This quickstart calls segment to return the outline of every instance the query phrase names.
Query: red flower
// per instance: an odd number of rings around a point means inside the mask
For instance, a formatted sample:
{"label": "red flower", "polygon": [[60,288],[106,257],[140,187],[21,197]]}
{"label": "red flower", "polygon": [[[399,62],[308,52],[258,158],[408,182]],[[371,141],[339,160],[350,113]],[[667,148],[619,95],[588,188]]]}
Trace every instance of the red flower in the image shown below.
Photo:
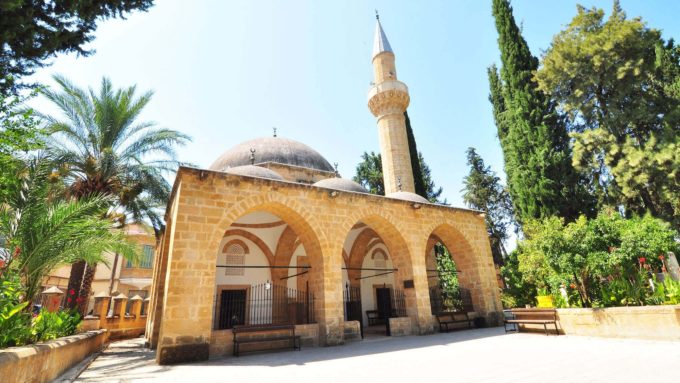
{"label": "red flower", "polygon": [[68,297],[67,300],[68,303],[71,303],[72,302],[72,298],[70,297]]}
{"label": "red flower", "polygon": [[21,249],[17,246],[14,251],[13,258],[18,258],[21,253]]}
{"label": "red flower", "polygon": [[76,299],[76,303],[81,303],[83,301],[82,297],[77,297]]}
{"label": "red flower", "polygon": [[664,260],[664,256],[663,255],[659,255],[658,259],[659,258],[662,262]]}
{"label": "red flower", "polygon": [[70,289],[69,292],[70,295],[75,295],[75,291],[74,289]]}
{"label": "red flower", "polygon": [[4,267],[5,261],[0,259],[0,268]]}
{"label": "red flower", "polygon": [[641,264],[644,264],[646,262],[646,258],[645,257],[642,257],[638,258],[638,259]]}
{"label": "red flower", "polygon": [[570,287],[571,289],[575,289],[576,287],[577,286],[573,283],[570,283]]}

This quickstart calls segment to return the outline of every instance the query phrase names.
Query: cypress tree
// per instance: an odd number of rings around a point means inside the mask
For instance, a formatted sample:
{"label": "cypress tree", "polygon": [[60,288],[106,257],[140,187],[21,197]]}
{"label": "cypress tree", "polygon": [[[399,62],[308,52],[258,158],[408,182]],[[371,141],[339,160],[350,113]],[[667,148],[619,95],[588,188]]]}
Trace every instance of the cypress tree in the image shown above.
{"label": "cypress tree", "polygon": [[532,55],[512,15],[512,9],[508,0],[493,0],[492,12],[496,22],[502,65],[499,74],[495,67],[489,68],[490,96],[499,138],[503,150],[508,189],[513,203],[517,220],[522,223],[529,219],[557,215],[572,220],[582,213],[591,214],[592,203],[571,163],[571,153],[568,133],[562,117],[558,115],[553,102],[540,91],[533,79],[533,74],[538,68],[538,59]]}
{"label": "cypress tree", "polygon": [[427,188],[425,184],[423,172],[420,165],[419,154],[410,121],[407,111],[404,112],[404,113],[407,136],[411,164],[414,183],[415,193],[425,198],[428,198]]}

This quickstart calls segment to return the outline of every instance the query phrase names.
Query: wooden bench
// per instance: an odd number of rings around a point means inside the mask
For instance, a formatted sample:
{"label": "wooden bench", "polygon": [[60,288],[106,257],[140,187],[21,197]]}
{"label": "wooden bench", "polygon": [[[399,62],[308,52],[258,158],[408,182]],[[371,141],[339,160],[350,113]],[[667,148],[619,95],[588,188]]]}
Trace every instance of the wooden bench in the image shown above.
{"label": "wooden bench", "polygon": [[[548,335],[547,325],[552,323],[555,327],[555,331],[556,335],[560,335],[557,326],[557,311],[554,309],[523,309],[519,308],[517,309],[504,310],[504,328],[506,333],[510,331],[519,332],[519,324],[534,324],[543,325],[544,327],[545,334]],[[507,324],[512,324],[515,329],[508,330]]]}
{"label": "wooden bench", "polygon": [[379,312],[376,310],[367,310],[366,313],[368,324],[368,326],[378,325],[382,324],[386,324],[385,323],[384,319],[380,317]]}
{"label": "wooden bench", "polygon": [[473,323],[475,318],[469,318],[468,312],[462,311],[458,312],[454,311],[452,312],[441,312],[436,315],[436,318],[439,324],[440,332],[449,332],[450,330],[449,326],[460,323],[468,323],[468,328],[472,328]]}
{"label": "wooden bench", "polygon": [[[292,348],[294,350],[301,350],[300,336],[295,335],[295,325],[237,325],[232,328],[233,336],[233,356],[239,356],[240,352],[239,348],[242,344],[265,343],[272,343],[276,346],[267,349],[275,349]],[[263,349],[251,350],[254,351],[260,351]],[[279,346],[280,342],[284,346]]]}

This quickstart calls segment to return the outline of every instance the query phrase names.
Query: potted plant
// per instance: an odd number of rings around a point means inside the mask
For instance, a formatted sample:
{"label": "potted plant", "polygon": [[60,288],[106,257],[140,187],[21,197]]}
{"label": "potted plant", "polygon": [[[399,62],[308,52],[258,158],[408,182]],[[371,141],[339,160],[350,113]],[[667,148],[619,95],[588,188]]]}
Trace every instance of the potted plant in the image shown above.
{"label": "potted plant", "polygon": [[537,307],[540,308],[553,308],[554,306],[553,298],[552,296],[545,287],[539,287],[541,288],[537,288],[537,294],[536,298],[537,302]]}

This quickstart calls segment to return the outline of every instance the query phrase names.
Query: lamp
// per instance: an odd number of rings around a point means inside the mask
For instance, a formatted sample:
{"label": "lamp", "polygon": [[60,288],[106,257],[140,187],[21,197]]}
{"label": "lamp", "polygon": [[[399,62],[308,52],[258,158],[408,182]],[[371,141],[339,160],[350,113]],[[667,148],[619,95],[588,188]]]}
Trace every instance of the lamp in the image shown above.
{"label": "lamp", "polygon": [[266,290],[270,290],[271,288],[271,284],[269,280],[267,280],[265,284],[265,288]]}
{"label": "lamp", "polygon": [[416,202],[415,201],[412,205],[413,208],[416,209],[420,209],[422,205],[420,203]]}
{"label": "lamp", "polygon": [[333,190],[334,191],[330,191],[329,194],[330,197],[333,198],[337,197],[339,193],[337,191]]}

